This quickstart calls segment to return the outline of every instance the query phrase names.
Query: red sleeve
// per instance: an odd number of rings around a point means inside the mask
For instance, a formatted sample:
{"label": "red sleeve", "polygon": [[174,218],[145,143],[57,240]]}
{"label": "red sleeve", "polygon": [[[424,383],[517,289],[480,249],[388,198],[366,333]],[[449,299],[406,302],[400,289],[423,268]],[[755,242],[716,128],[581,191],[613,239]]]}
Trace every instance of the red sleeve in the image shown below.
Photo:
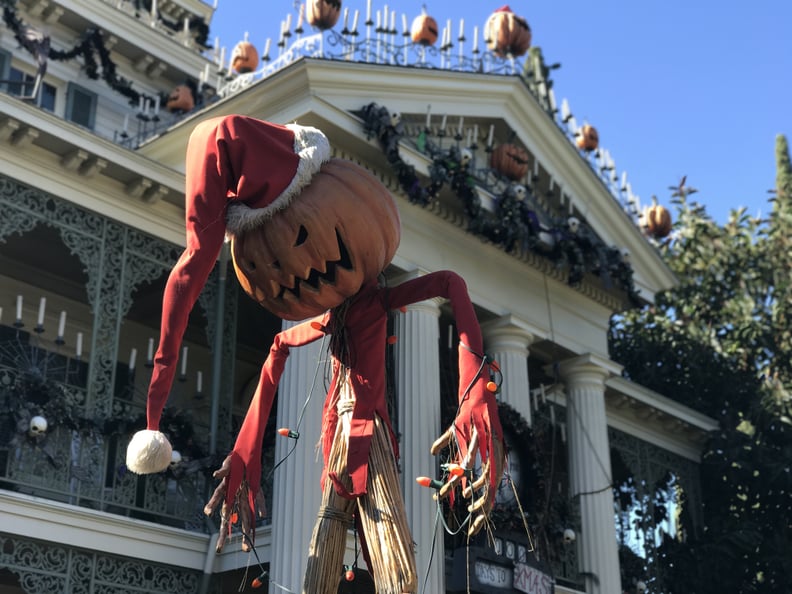
{"label": "red sleeve", "polygon": [[481,332],[467,289],[466,283],[461,276],[454,272],[445,270],[431,273],[411,280],[391,288],[387,292],[387,306],[391,309],[395,309],[432,298],[440,297],[448,299],[452,309],[461,341],[476,353],[483,353],[483,344]]}
{"label": "red sleeve", "polygon": [[[447,298],[452,308],[460,340],[458,349],[459,365],[459,384],[458,388],[459,408],[454,424],[458,438],[457,442],[463,457],[467,452],[467,445],[471,442],[473,426],[479,432],[479,451],[485,461],[492,453],[492,438],[502,439],[502,432],[494,394],[486,388],[489,377],[489,367],[483,351],[483,342],[480,327],[464,281],[461,276],[451,271],[438,271],[409,281],[388,290],[387,307],[394,309],[435,297]],[[491,465],[491,481],[495,481],[495,465]]]}
{"label": "red sleeve", "polygon": [[232,452],[231,472],[228,478],[227,493],[227,503],[231,505],[243,478],[250,484],[251,508],[261,478],[261,456],[263,437],[279,382],[291,348],[306,345],[325,336],[324,328],[329,314],[325,314],[287,329],[276,335],[267,358],[262,367],[259,382],[253,396]]}

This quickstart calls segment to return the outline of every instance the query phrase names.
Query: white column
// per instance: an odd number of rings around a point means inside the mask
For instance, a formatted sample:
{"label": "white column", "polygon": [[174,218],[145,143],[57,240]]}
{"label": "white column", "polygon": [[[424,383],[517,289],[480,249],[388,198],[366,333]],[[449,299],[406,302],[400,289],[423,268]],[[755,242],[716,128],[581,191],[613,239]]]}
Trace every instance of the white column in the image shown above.
{"label": "white column", "polygon": [[[305,346],[291,349],[279,386],[276,428],[285,427],[295,430],[306,399],[310,397],[299,428],[300,437],[293,452],[274,474],[273,502],[267,502],[271,507],[273,520],[270,571],[271,579],[295,592],[301,592],[307,563],[309,543],[321,500],[321,485],[322,455],[316,451],[322,424],[322,409],[326,394],[324,387],[327,354],[326,343],[320,340]],[[278,435],[276,439],[275,463],[283,459],[295,444],[293,440]],[[286,329],[295,324],[284,320],[282,328]]]}
{"label": "white column", "polygon": [[445,592],[444,570],[445,562],[442,528],[438,528],[433,555],[432,546],[437,507],[430,490],[419,486],[414,479],[419,476],[437,477],[438,463],[430,453],[430,446],[442,431],[440,424],[439,326],[440,307],[436,301],[430,300],[409,306],[406,312],[397,314],[395,320],[395,333],[397,340],[395,347],[396,388],[398,400],[398,423],[403,491],[408,520],[416,547],[416,561],[420,590],[427,579],[425,592]]}
{"label": "white column", "polygon": [[501,369],[502,379],[501,389],[498,399],[513,408],[531,425],[531,405],[528,366],[529,347],[535,338],[535,333],[528,329],[526,325],[515,319],[510,314],[483,324],[482,329],[486,353],[495,359]]}
{"label": "white column", "polygon": [[609,594],[622,591],[621,586],[614,515],[614,505],[604,393],[606,379],[612,373],[620,373],[620,368],[609,360],[588,354],[560,363],[560,374],[566,386],[567,404],[567,424],[571,497],[579,500],[581,513],[580,556],[579,571],[586,576],[586,592],[590,594]]}

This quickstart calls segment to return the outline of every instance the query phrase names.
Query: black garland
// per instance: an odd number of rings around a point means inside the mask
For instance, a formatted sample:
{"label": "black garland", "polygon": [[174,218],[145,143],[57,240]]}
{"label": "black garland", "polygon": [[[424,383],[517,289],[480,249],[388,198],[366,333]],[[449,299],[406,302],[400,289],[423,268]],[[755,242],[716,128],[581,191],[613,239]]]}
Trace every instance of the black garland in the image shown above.
{"label": "black garland", "polygon": [[[618,248],[606,246],[582,221],[576,229],[571,229],[567,219],[555,221],[549,227],[541,222],[541,218],[550,218],[538,208],[538,201],[531,187],[508,182],[496,172],[491,172],[505,188],[497,197],[494,213],[483,209],[475,189],[477,185],[488,186],[469,167],[471,152],[453,145],[446,151],[435,151],[429,170],[429,183],[423,186],[414,167],[403,160],[399,152],[399,142],[404,135],[404,127],[399,118],[391,114],[387,108],[372,102],[359,111],[367,138],[376,137],[402,189],[412,203],[427,206],[438,197],[440,190],[447,184],[462,204],[468,217],[468,230],[490,241],[508,253],[521,249],[533,251],[552,260],[558,268],[567,268],[569,285],[579,286],[587,271],[599,276],[604,286],[609,289],[615,281],[627,294],[633,305],[641,305],[634,285],[632,268]],[[416,143],[418,149],[425,153],[427,140],[425,131],[420,133]]]}
{"label": "black garland", "polygon": [[[3,10],[3,20],[21,46],[35,56],[39,62],[42,74],[46,66],[46,60],[64,61],[82,57],[84,71],[88,77],[94,80],[101,78],[115,91],[128,98],[130,106],[138,104],[141,98],[154,102],[154,97],[136,91],[129,80],[117,74],[116,67],[105,44],[102,31],[93,27],[86,29],[78,43],[69,50],[62,51],[51,48],[49,38],[36,31],[18,18],[16,8],[16,0],[0,0]],[[208,33],[208,27],[203,19],[197,18],[190,21],[190,28],[197,31],[196,41],[204,47]],[[178,28],[178,24],[161,19],[163,23],[170,28]],[[143,4],[151,4],[149,0]]]}

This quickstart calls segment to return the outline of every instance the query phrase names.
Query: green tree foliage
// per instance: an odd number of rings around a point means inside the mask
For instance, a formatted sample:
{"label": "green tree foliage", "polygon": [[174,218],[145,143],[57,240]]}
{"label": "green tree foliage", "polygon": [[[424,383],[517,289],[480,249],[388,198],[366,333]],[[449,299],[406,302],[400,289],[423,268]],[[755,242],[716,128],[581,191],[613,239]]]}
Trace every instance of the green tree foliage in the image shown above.
{"label": "green tree foliage", "polygon": [[665,260],[679,280],[678,286],[659,295],[654,306],[628,313],[612,321],[610,336],[611,357],[624,365],[627,377],[717,419],[721,428],[711,435],[702,459],[702,482],[705,525],[701,528],[687,526],[685,542],[668,540],[661,547],[669,591],[699,594],[734,592],[788,593],[792,587],[792,354],[792,168],[786,139],[779,135],[776,145],[777,176],[771,212],[766,219],[751,217],[743,210],[734,211],[724,226],[714,223],[702,206],[690,200],[691,190],[682,185],[673,193],[677,212],[674,234],[660,248]]}

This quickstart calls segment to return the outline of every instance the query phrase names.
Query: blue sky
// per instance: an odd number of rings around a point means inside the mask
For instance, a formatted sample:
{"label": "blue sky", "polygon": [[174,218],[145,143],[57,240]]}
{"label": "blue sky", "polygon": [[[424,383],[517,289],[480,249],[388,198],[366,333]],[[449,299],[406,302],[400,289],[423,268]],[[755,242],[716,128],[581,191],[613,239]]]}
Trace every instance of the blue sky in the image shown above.
{"label": "blue sky", "polygon": [[[541,47],[547,63],[560,62],[562,67],[552,73],[557,100],[567,98],[578,123],[585,119],[599,130],[601,145],[609,150],[619,172],[626,171],[633,190],[646,204],[654,193],[663,204],[671,202],[668,187],[683,177],[700,192],[694,196],[718,222],[725,222],[731,209],[746,206],[750,214],[769,213],[768,191],[774,187],[775,172],[774,147],[776,134],[785,134],[792,144],[792,5],[788,0],[764,0],[751,4],[729,0],[719,2],[668,0],[661,2],[572,0],[565,2],[509,2],[510,9],[527,20],[533,32],[533,44]],[[295,24],[300,3],[287,0],[220,0],[210,27],[210,39],[218,38],[229,50],[248,33],[250,40],[261,52],[269,36],[276,44],[280,23],[290,13]],[[455,32],[462,17],[469,41],[475,24],[481,31],[488,16],[504,2],[445,0],[424,1],[404,0],[397,4],[371,0],[374,13],[385,6],[412,21],[423,5],[441,26],[450,18]],[[366,0],[343,0],[342,6],[365,14]]]}

